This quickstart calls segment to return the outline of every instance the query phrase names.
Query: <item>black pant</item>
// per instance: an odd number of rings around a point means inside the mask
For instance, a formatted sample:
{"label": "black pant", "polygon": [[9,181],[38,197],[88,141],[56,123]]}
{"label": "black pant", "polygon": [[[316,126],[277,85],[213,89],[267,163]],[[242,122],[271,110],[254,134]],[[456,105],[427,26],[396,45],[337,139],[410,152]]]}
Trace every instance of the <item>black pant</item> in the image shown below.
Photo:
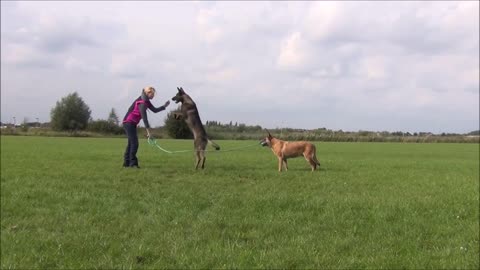
{"label": "black pant", "polygon": [[136,156],[137,151],[139,146],[139,143],[137,133],[137,125],[133,123],[124,123],[123,125],[125,130],[128,137],[128,143],[125,152],[124,157],[124,161],[123,166],[125,167],[138,166],[138,160]]}

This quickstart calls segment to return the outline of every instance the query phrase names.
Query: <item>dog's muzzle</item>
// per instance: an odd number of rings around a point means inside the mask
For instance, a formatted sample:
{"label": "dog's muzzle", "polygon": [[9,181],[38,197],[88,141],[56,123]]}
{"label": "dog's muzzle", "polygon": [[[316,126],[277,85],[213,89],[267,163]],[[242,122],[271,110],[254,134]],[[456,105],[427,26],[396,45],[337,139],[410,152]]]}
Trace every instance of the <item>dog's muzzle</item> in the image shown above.
{"label": "dog's muzzle", "polygon": [[266,140],[261,140],[263,141],[260,141],[261,146],[268,146],[268,144]]}

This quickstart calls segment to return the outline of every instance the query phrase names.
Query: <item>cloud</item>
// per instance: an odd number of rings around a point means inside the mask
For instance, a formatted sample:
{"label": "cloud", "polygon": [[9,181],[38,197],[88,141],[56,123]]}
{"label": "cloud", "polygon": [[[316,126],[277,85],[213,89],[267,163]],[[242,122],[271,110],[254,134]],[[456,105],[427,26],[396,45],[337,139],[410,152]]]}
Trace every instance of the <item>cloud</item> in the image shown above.
{"label": "cloud", "polygon": [[46,56],[38,53],[35,49],[30,46],[26,45],[12,45],[8,44],[2,47],[2,64],[8,65],[15,66],[19,68],[36,69],[37,68],[42,69],[47,68],[51,68],[55,66],[54,62]]}
{"label": "cloud", "polygon": [[220,39],[223,33],[220,26],[212,23],[217,15],[217,9],[201,9],[198,13],[196,21],[198,27],[199,33],[202,38],[206,43],[210,44],[214,43]]}
{"label": "cloud", "polygon": [[10,30],[3,33],[6,37],[11,39],[14,43],[21,44],[28,44],[44,53],[58,54],[69,50],[76,46],[95,47],[106,46],[118,37],[124,33],[124,28],[120,25],[106,22],[101,19],[97,19],[93,20],[86,18],[42,17],[32,23],[33,25]]}
{"label": "cloud", "polygon": [[[69,70],[74,69],[93,72],[99,72],[104,64],[94,63],[103,57],[90,57],[91,52],[107,51],[111,49],[112,44],[125,34],[125,29],[122,25],[99,18],[77,17],[66,14],[54,15],[40,11],[36,17],[29,8],[25,8],[25,3],[21,2],[6,14],[8,27],[2,28],[2,62],[11,66],[17,66],[21,68],[48,68],[48,69],[65,67]],[[28,17],[27,23],[22,23],[14,18]]]}
{"label": "cloud", "polygon": [[377,56],[373,56],[364,58],[362,62],[363,66],[364,75],[366,79],[381,79],[385,77],[386,75],[386,61],[385,57],[381,56]]}
{"label": "cloud", "polygon": [[342,26],[339,22],[342,16],[342,11],[345,4],[340,2],[323,1],[325,2],[316,2],[312,4],[306,15],[304,20],[303,27],[308,35],[314,40],[326,40],[330,38],[338,31],[335,30]]}
{"label": "cloud", "polygon": [[118,76],[122,78],[138,78],[142,77],[146,73],[148,69],[148,65],[143,61],[139,55],[134,53],[130,54],[118,54],[113,57],[109,68],[111,73]]}
{"label": "cloud", "polygon": [[223,69],[209,74],[207,74],[207,78],[208,82],[215,83],[220,83],[231,82],[238,78],[238,76],[239,72],[233,69]]}
{"label": "cloud", "polygon": [[282,43],[280,54],[278,58],[278,65],[280,68],[291,69],[295,69],[303,67],[306,65],[309,58],[309,51],[308,44],[303,38],[301,32],[295,32],[287,37]]}
{"label": "cloud", "polygon": [[101,72],[101,68],[97,66],[93,65],[87,63],[81,59],[74,57],[68,57],[64,65],[66,69],[75,71],[84,72]]}

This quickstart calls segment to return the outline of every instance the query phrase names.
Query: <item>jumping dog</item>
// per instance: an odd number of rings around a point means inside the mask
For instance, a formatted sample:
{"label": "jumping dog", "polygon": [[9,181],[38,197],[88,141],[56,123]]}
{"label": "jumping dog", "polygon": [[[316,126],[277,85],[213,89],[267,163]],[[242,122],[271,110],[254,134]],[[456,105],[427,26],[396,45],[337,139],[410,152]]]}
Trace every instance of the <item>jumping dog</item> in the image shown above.
{"label": "jumping dog", "polygon": [[192,132],[194,136],[194,147],[196,159],[195,169],[199,169],[198,168],[201,163],[201,168],[204,169],[206,159],[205,154],[205,150],[208,143],[210,143],[216,150],[220,150],[220,146],[215,143],[209,139],[200,118],[198,110],[196,105],[192,98],[187,94],[185,92],[182,87],[178,88],[177,86],[178,93],[171,99],[177,103],[181,102],[181,107],[180,112],[174,114],[175,119],[183,119],[186,123]]}

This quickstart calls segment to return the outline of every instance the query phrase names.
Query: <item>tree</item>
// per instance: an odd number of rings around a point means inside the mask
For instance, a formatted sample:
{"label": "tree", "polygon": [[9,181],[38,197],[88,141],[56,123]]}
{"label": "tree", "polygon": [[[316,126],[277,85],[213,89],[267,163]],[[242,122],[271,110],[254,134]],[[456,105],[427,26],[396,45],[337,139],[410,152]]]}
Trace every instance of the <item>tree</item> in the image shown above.
{"label": "tree", "polygon": [[476,136],[480,135],[480,130],[475,130],[477,131],[473,131],[467,134],[468,135],[472,136]]}
{"label": "tree", "polygon": [[176,139],[189,139],[193,138],[193,134],[192,133],[185,122],[184,119],[175,119],[174,114],[180,112],[180,107],[178,107],[178,108],[168,113],[166,118],[165,121],[165,128],[169,136]]}
{"label": "tree", "polygon": [[112,122],[105,120],[99,120],[95,121],[89,121],[87,130],[93,132],[101,133],[106,134],[113,134],[117,135],[119,134],[123,134],[124,132],[123,128],[119,126]]}
{"label": "tree", "polygon": [[107,121],[116,125],[117,127],[119,124],[119,119],[116,113],[114,108],[113,107],[110,113]]}
{"label": "tree", "polygon": [[237,132],[245,132],[246,130],[246,124],[241,123],[241,125],[240,123],[237,129]]}
{"label": "tree", "polygon": [[57,102],[55,107],[51,111],[51,125],[52,129],[57,130],[63,131],[68,130],[73,131],[86,129],[89,120],[91,115],[91,111],[86,103],[79,96],[77,92],[68,95]]}

